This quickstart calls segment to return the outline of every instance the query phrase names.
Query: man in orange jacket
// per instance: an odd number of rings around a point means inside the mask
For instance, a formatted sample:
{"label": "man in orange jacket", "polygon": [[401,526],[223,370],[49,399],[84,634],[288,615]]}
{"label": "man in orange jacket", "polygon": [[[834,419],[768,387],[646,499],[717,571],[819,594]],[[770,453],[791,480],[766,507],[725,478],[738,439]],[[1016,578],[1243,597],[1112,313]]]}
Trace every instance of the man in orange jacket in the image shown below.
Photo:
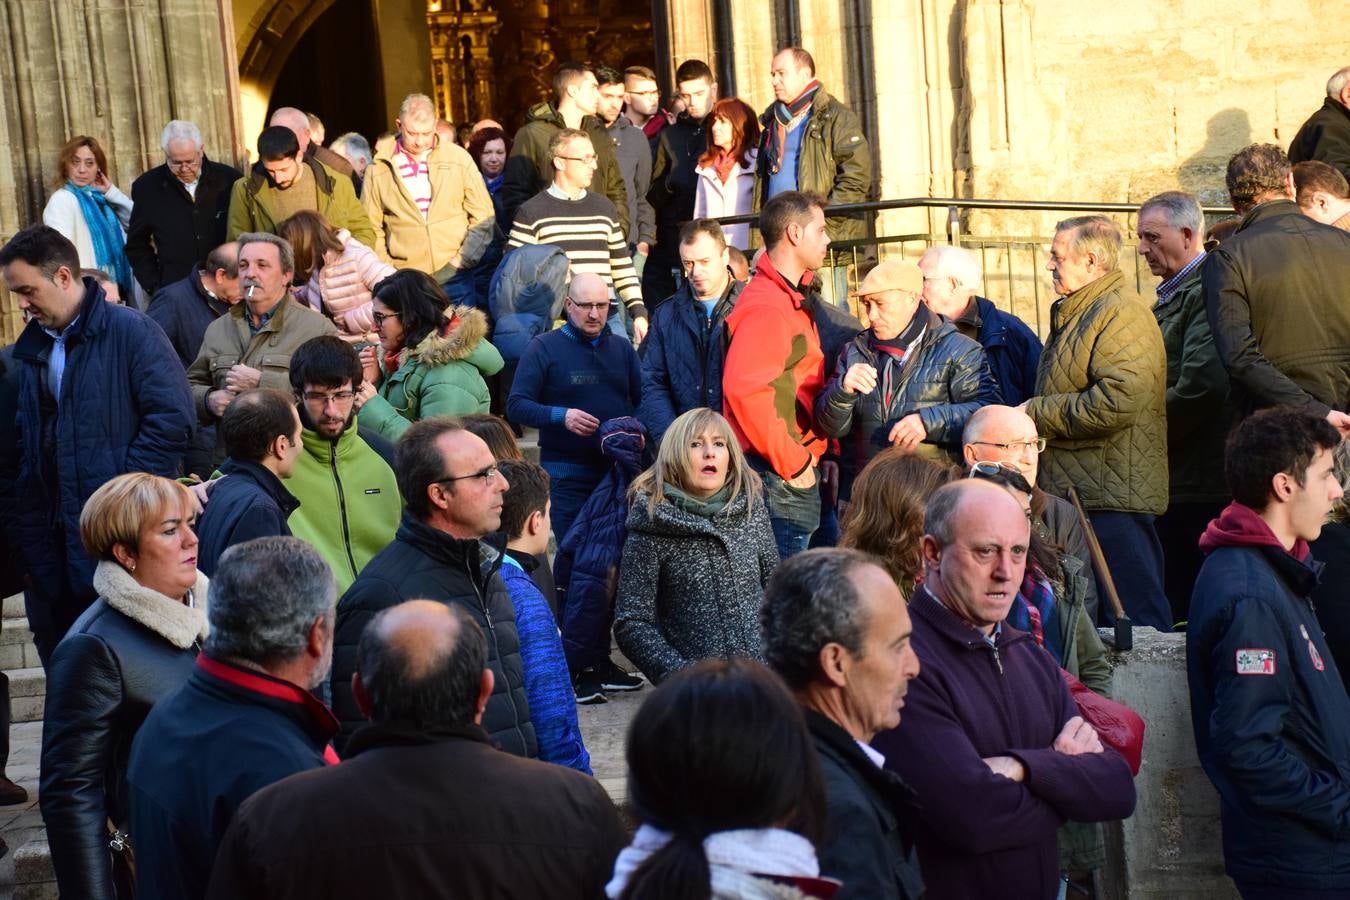
{"label": "man in orange jacket", "polygon": [[820,500],[816,469],[828,441],[815,425],[812,409],[825,381],[824,360],[812,305],[821,301],[813,290],[814,273],[823,265],[829,244],[824,218],[824,198],[789,190],[770,199],[761,211],[760,228],[765,248],[752,278],[726,321],[730,342],[723,374],[724,412],[750,462],[763,478],[766,498],[780,555],[784,559],[806,548],[820,521]]}

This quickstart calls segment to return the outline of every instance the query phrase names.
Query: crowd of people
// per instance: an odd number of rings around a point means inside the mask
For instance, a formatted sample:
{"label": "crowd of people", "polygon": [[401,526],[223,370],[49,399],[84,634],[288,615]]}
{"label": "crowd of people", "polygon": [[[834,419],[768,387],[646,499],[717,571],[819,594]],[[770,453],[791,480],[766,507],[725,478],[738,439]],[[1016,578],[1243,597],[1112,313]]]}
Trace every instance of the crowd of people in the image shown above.
{"label": "crowd of people", "polygon": [[[1120,226],[1102,215],[1059,221],[1045,262],[1056,292],[1046,339],[982,296],[979,258],[957,245],[875,264],[856,288],[861,322],[818,291],[832,241],[861,238],[867,223],[841,206],[869,197],[873,163],[856,115],[824,90],[809,52],[790,46],[772,57],[773,104],[758,117],[697,59],[677,67],[679,114],[666,113],[653,71],[565,63],[515,136],[486,120],[461,139],[420,93],[404,99],[391,136],[344,135],[325,148],[321,123],[293,107],[274,111],[247,174],[207,159],[196,125],[174,120],[163,131],[164,162],[118,192],[96,138],[70,140],[44,218],[0,247],[0,270],[28,324],[0,357],[0,525],[47,680],[39,799],[62,896],[86,898],[468,896],[1041,898],[1090,893],[1107,856],[1101,823],[1130,816],[1137,801],[1128,747],[1094,727],[1092,697],[1110,697],[1110,669],[1099,630],[1122,612],[1137,625],[1185,633],[1195,744],[1221,799],[1228,871],[1246,898],[1350,893],[1344,826],[1350,795],[1349,613],[1337,589],[1350,558],[1341,487],[1350,476],[1350,267],[1350,67],[1332,76],[1326,103],[1285,151],[1255,143],[1230,158],[1225,176],[1237,223],[1208,228],[1195,196],[1168,190],[1139,205],[1137,249],[1159,281],[1151,306],[1126,290]],[[627,737],[630,805],[620,813],[594,778],[576,707],[652,683]],[[538,431],[538,464],[522,455],[523,428]],[[24,788],[1,779],[0,803],[23,802]]]}

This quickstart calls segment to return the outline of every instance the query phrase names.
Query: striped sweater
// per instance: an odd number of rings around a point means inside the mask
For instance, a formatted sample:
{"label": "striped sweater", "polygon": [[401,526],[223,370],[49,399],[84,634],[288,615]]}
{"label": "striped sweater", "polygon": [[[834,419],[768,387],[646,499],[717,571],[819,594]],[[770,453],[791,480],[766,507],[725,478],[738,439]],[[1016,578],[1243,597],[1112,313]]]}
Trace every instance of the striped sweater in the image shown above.
{"label": "striped sweater", "polygon": [[513,221],[509,242],[509,250],[528,244],[547,244],[559,247],[568,257],[572,274],[593,273],[602,277],[627,307],[631,318],[646,317],[647,313],[642,300],[640,283],[613,203],[601,194],[587,191],[577,200],[562,199],[545,189],[520,206]]}

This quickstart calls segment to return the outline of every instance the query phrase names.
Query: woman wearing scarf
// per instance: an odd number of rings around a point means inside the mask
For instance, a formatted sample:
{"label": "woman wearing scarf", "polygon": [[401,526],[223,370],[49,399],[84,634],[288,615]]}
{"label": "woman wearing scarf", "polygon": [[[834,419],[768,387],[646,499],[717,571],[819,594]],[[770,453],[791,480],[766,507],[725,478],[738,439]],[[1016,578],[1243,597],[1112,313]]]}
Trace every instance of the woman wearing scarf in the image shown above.
{"label": "woman wearing scarf", "polygon": [[765,584],[779,560],[759,476],[749,468],[726,419],[708,408],[696,408],[677,417],[663,436],[655,465],[634,480],[629,493],[628,532],[621,560],[614,629],[619,648],[655,684],[686,666],[707,657],[760,656],[759,612]]}
{"label": "woman wearing scarf", "polygon": [[365,379],[359,391],[361,424],[394,441],[414,422],[437,415],[453,416],[489,412],[489,392],[485,379],[502,370],[503,357],[486,338],[488,326],[487,316],[473,306],[451,306],[445,293],[432,277],[418,270],[403,269],[379,282],[373,291],[372,316],[381,344],[360,351]]}
{"label": "woman wearing scarf", "polygon": [[62,147],[58,162],[60,177],[43,212],[43,223],[58,231],[75,244],[82,268],[99,269],[116,281],[125,300],[136,296],[137,286],[124,250],[126,230],[130,222],[133,205],[131,199],[110,182],[107,176],[107,160],[101,145],[94,137],[82,135],[73,138]]}
{"label": "woman wearing scarf", "polygon": [[[707,149],[700,157],[695,171],[697,178],[694,218],[715,218],[753,213],[753,193],[759,129],[754,111],[740,99],[729,98],[718,101],[711,110],[712,123],[707,132]],[[728,245],[746,250],[750,245],[749,224],[723,226]]]}

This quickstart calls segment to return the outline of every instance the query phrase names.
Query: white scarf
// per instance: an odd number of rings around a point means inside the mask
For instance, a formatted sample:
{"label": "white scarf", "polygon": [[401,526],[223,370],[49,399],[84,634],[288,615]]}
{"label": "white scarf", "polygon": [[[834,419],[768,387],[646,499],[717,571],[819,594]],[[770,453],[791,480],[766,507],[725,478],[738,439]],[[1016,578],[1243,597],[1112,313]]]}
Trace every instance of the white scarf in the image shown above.
{"label": "white scarf", "polygon": [[[733,897],[756,898],[801,896],[797,891],[753,877],[759,875],[799,877],[819,877],[819,866],[814,847],[805,837],[783,829],[740,829],[713,833],[704,839],[703,846],[709,866],[714,897]],[[630,845],[621,852],[616,860],[614,876],[606,886],[607,897],[619,898],[633,874],[644,861],[671,841],[670,833],[642,824]]]}
{"label": "white scarf", "polygon": [[105,560],[99,562],[93,577],[93,587],[110,607],[154,632],[179,649],[188,649],[197,639],[204,639],[208,632],[206,604],[209,581],[199,570],[193,591],[194,603],[193,607],[142,585],[118,563]]}

